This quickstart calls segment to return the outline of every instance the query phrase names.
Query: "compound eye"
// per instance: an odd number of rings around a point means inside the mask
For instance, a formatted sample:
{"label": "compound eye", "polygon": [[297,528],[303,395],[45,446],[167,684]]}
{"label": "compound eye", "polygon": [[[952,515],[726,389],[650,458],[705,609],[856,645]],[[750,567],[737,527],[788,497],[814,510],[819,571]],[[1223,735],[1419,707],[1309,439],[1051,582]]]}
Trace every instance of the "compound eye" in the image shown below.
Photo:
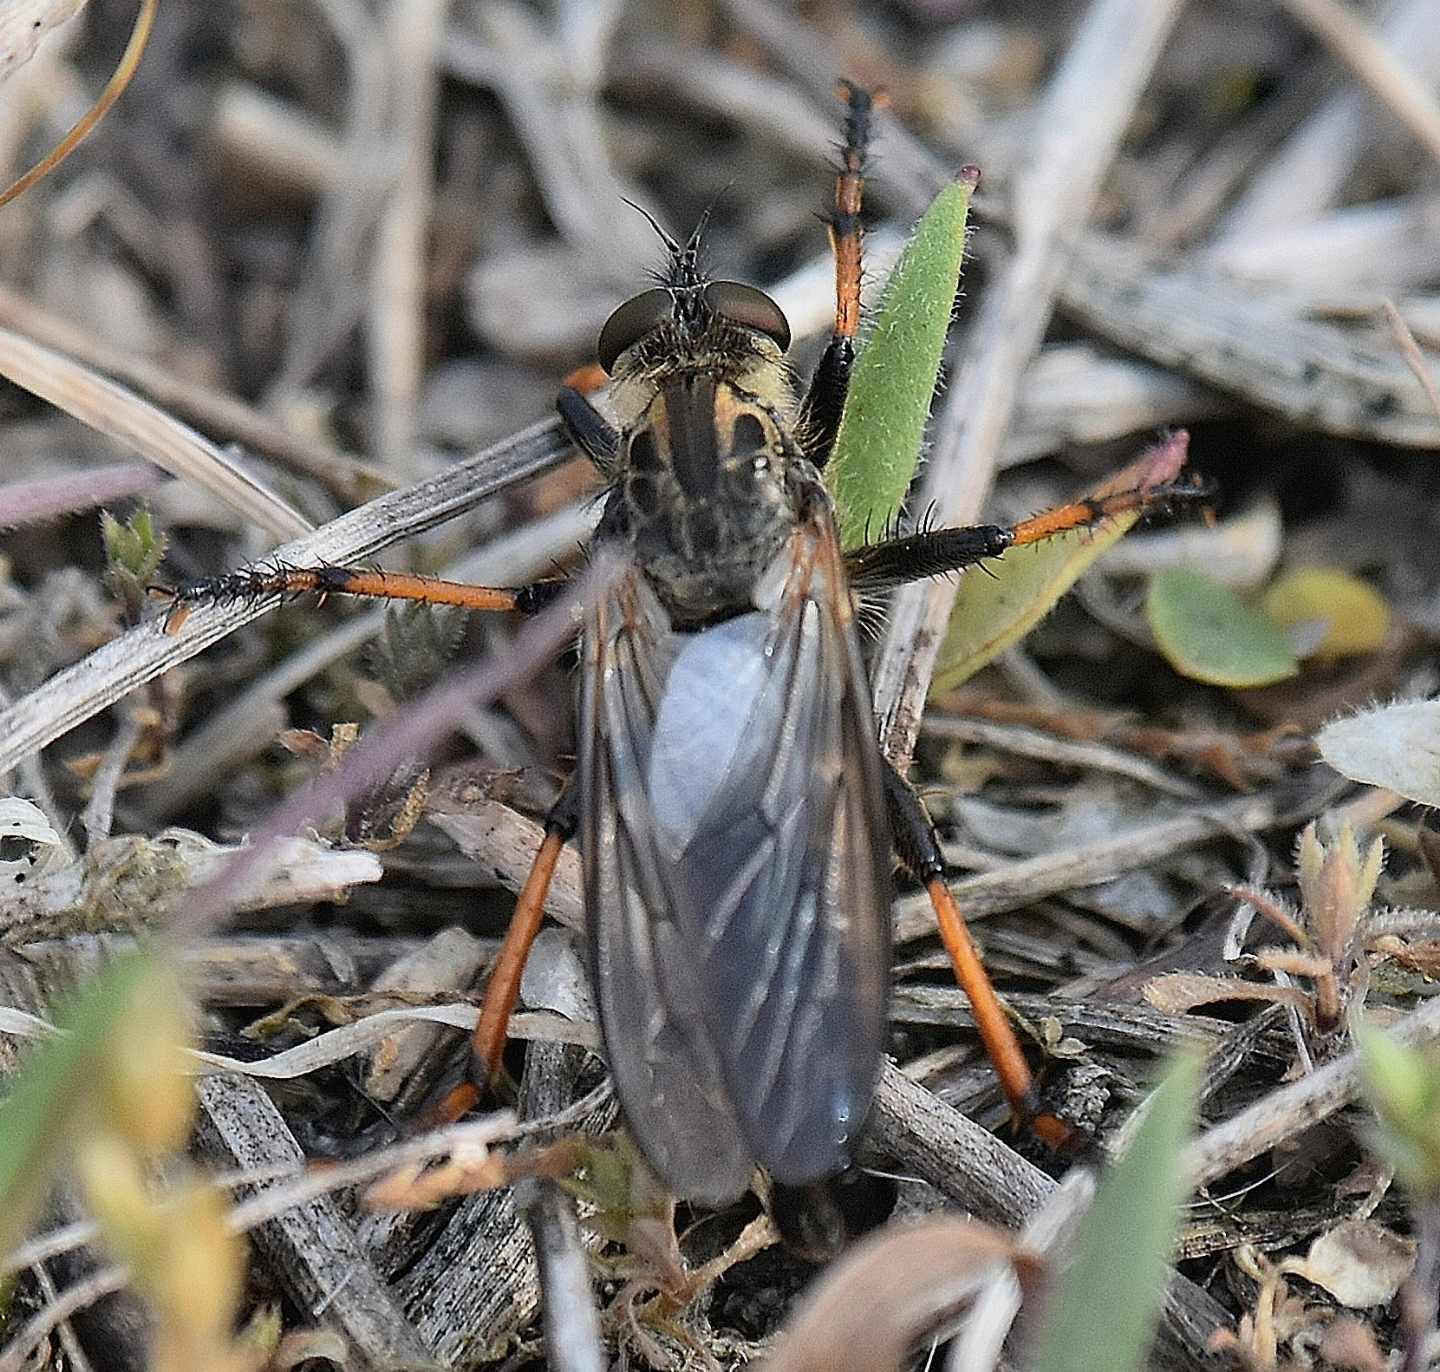
{"label": "compound eye", "polygon": [[670,291],[657,287],[639,294],[617,308],[611,315],[601,330],[597,346],[598,362],[607,373],[612,372],[618,357],[642,338],[673,315],[673,301]]}
{"label": "compound eye", "polygon": [[709,284],[704,291],[706,303],[715,314],[736,325],[762,333],[773,340],[782,352],[788,349],[791,339],[790,327],[778,304],[761,290],[745,284],[727,281],[717,281]]}

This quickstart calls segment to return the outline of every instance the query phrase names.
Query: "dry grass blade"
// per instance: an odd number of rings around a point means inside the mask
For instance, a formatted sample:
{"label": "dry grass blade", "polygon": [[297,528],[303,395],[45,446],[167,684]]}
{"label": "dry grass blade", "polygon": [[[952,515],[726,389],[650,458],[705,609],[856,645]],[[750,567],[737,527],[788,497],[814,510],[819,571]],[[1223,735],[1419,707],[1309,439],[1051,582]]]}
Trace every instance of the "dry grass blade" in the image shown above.
{"label": "dry grass blade", "polygon": [[1393,302],[1387,299],[1382,305],[1389,326],[1407,364],[1423,388],[1435,413],[1436,419],[1440,423],[1440,388],[1437,384],[1430,363],[1416,341],[1412,332]]}
{"label": "dry grass blade", "polygon": [[391,484],[383,473],[313,438],[292,431],[275,419],[222,390],[188,380],[143,357],[114,346],[38,306],[30,299],[0,284],[0,325],[141,391],[154,403],[207,431],[218,440],[238,442],[254,452],[316,477],[343,499],[358,498],[363,484],[371,483],[371,490]]}
{"label": "dry grass blade", "polygon": [[[72,153],[107,113],[128,86],[146,47],[158,8],[158,0],[141,0],[129,42],[104,90],[89,109],[43,159],[0,193],[0,207],[10,202],[40,181]],[[12,71],[17,59],[26,59],[45,30],[72,17],[84,0],[31,0],[27,3],[9,5],[0,34],[0,78]]]}
{"label": "dry grass blade", "polygon": [[1440,159],[1440,103],[1400,56],[1351,11],[1334,0],[1284,0],[1287,7],[1312,28],[1329,44],[1332,50],[1415,135],[1436,159]]}
{"label": "dry grass blade", "polygon": [[165,478],[153,468],[139,464],[116,464],[101,468],[91,468],[74,475],[0,486],[0,530],[45,521],[143,493],[159,485]]}
{"label": "dry grass blade", "polygon": [[[276,600],[255,603],[197,607],[179,635],[167,635],[153,621],[130,631],[54,677],[0,715],[0,773],[13,766],[144,683],[193,656],[275,606]],[[432,478],[390,493],[327,524],[313,534],[276,550],[275,557],[300,566],[363,560],[395,542],[461,514],[489,496],[554,464],[569,449],[554,421],[544,421]]]}
{"label": "dry grass blade", "polygon": [[[1138,10],[1126,0],[1095,0],[1033,118],[1039,135],[1023,165],[1014,172],[1012,203],[1017,250],[1001,281],[988,292],[954,385],[949,389],[934,437],[934,451],[922,479],[917,508],[933,510],[938,524],[973,523],[989,490],[1001,444],[1013,419],[1021,376],[1041,343],[1064,271],[1063,238],[1087,218],[1097,189],[1181,6],[1174,0],[1159,0]],[[887,756],[902,767],[908,762],[956,587],[953,579],[941,578],[913,585],[897,593],[872,678]]]}
{"label": "dry grass blade", "polygon": [[843,1367],[862,1367],[871,1372],[891,1372],[902,1367],[904,1355],[917,1338],[946,1314],[978,1296],[988,1284],[1012,1271],[1024,1281],[1033,1277],[1036,1265],[1007,1233],[971,1221],[941,1215],[906,1228],[885,1230],[860,1243],[832,1266],[792,1318],[777,1353],[764,1364],[768,1372],[824,1372]]}
{"label": "dry grass blade", "polygon": [[252,522],[281,538],[297,539],[311,532],[313,526],[285,501],[245,471],[202,436],[123,387],[79,363],[11,331],[0,329],[0,375],[55,405],[176,476],[191,481]]}

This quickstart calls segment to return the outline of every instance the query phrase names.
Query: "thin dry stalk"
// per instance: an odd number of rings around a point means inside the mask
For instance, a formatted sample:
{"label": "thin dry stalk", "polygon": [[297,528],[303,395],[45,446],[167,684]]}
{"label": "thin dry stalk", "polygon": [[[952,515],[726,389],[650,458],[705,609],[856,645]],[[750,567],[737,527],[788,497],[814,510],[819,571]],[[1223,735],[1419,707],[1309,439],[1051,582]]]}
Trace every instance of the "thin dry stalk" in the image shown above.
{"label": "thin dry stalk", "polygon": [[[1084,222],[1138,99],[1181,7],[1176,0],[1161,0],[1138,9],[1126,0],[1095,0],[1034,116],[1036,137],[1024,161],[1010,177],[1010,200],[1016,250],[1001,279],[991,284],[936,423],[933,452],[922,479],[915,508],[934,511],[939,524],[974,523],[989,492],[1000,447],[1014,417],[1021,375],[1040,346],[1065,269],[1064,242],[1075,226]],[[897,593],[871,678],[887,756],[903,771],[909,764],[931,676],[957,589],[953,579],[941,578],[908,586]]]}

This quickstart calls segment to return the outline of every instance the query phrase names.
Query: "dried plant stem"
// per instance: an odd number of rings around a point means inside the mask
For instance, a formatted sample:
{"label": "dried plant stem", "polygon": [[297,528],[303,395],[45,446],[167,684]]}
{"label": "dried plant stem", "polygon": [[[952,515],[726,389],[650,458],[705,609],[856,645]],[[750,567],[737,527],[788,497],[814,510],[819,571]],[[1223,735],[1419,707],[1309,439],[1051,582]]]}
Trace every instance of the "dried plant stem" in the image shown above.
{"label": "dried plant stem", "polygon": [[527,1179],[515,1186],[516,1202],[526,1222],[534,1244],[544,1298],[543,1311],[548,1365],[558,1372],[602,1372],[605,1367],[598,1318],[591,1292],[590,1264],[582,1244],[572,1200],[549,1182]]}
{"label": "dried plant stem", "polygon": [[1296,16],[1311,27],[1389,110],[1408,127],[1436,159],[1440,159],[1440,103],[1394,49],[1345,6],[1334,0],[1283,0]]}
{"label": "dried plant stem", "polygon": [[[156,622],[148,622],[110,642],[52,678],[0,715],[0,773],[10,768],[133,690],[275,607],[277,599],[258,602],[197,607],[179,634],[167,636]],[[547,419],[441,473],[381,497],[276,550],[274,557],[302,566],[361,561],[393,543],[453,518],[490,496],[555,464],[570,449],[556,421]]]}
{"label": "dried plant stem", "polygon": [[[1243,1111],[1200,1135],[1185,1153],[1185,1162],[1195,1186],[1204,1186],[1349,1105],[1359,1094],[1361,1073],[1359,1054],[1353,1051],[1293,1083],[1271,1092]],[[1432,1041],[1440,1035],[1440,999],[1431,999],[1387,1031],[1402,1043],[1416,1045]]]}
{"label": "dried plant stem", "polygon": [[[1086,220],[1096,191],[1179,10],[1178,0],[1158,0],[1138,8],[1128,0],[1094,0],[1034,117],[1037,136],[1031,157],[1010,177],[1016,252],[1001,276],[987,291],[956,380],[945,397],[916,508],[933,510],[940,524],[974,523],[989,490],[999,451],[1014,414],[1020,377],[1040,345],[1065,268],[1064,238]],[[872,678],[887,756],[903,770],[908,766],[932,672],[955,595],[955,581],[944,577],[906,587],[896,595]]]}

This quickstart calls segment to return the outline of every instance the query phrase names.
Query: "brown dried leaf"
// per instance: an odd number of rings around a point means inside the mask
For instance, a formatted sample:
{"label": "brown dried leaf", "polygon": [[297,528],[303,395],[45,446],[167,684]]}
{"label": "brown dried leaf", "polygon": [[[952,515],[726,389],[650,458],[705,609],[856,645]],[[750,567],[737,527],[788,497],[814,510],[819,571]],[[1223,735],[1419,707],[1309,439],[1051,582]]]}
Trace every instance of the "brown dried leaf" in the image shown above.
{"label": "brown dried leaf", "polygon": [[1191,973],[1175,973],[1160,976],[1145,985],[1143,993],[1150,1004],[1165,1013],[1179,1014],[1204,1005],[1227,1001],[1257,1001],[1292,1005],[1308,1014],[1310,1009],[1309,997],[1299,989],[1265,985],[1230,978]]}
{"label": "brown dried leaf", "polygon": [[1290,975],[1317,979],[1332,972],[1331,964],[1325,959],[1296,949],[1275,947],[1257,949],[1254,955],[1257,965],[1267,971],[1280,971]]}
{"label": "brown dried leaf", "polygon": [[1382,1305],[1392,1300],[1415,1265],[1416,1243],[1371,1220],[1356,1219],[1343,1221],[1314,1240],[1305,1259],[1292,1270],[1329,1292],[1341,1304],[1357,1310]]}
{"label": "brown dried leaf", "polygon": [[841,1258],[821,1279],[789,1322],[778,1352],[765,1364],[766,1372],[825,1372],[838,1367],[866,1368],[868,1372],[898,1372],[909,1347],[941,1316],[974,1297],[987,1283],[1012,1267],[1024,1282],[1038,1261],[1024,1252],[1012,1236],[989,1226],[948,1216],[937,1216],[908,1227],[890,1227],[872,1235]]}

